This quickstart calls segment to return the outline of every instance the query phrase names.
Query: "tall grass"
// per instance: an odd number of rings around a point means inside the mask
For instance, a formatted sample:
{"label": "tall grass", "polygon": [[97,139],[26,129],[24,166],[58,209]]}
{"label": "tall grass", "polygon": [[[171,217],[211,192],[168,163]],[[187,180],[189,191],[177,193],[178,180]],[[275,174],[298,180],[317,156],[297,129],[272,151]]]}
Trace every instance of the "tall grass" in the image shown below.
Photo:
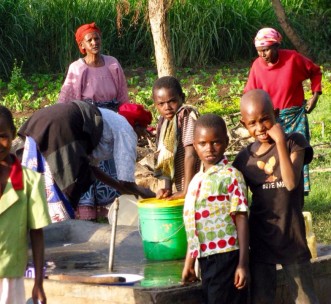
{"label": "tall grass", "polygon": [[45,67],[50,70],[56,72],[60,70],[64,71],[68,64],[79,56],[79,52],[76,45],[74,33],[78,26],[84,23],[89,23],[95,20],[105,33],[104,48],[106,53],[110,45],[107,41],[116,36],[116,29],[114,16],[116,15],[114,5],[110,5],[112,1],[97,1],[75,0],[71,1],[59,0],[44,1],[36,0],[26,0],[29,8],[28,13],[34,21],[36,37],[31,37],[31,43],[35,44],[31,56],[32,62],[36,63],[40,62],[40,67]]}
{"label": "tall grass", "polygon": [[[102,30],[104,53],[114,55],[125,65],[134,65],[139,66],[154,63],[153,43],[148,20],[147,0],[16,0],[1,0],[0,5],[0,77],[9,77],[15,58],[19,62],[23,61],[23,68],[25,72],[63,73],[70,62],[79,57],[79,52],[74,39],[74,33],[77,27],[83,23],[96,21]],[[176,0],[169,13],[172,46],[177,66],[200,66],[218,62],[250,59],[255,53],[252,40],[257,30],[263,26],[272,26],[280,29],[269,0]],[[327,0],[287,0],[282,2],[295,29],[313,47],[313,52],[323,60],[330,58],[331,15]],[[284,47],[292,47],[285,36]]]}
{"label": "tall grass", "polygon": [[28,33],[31,27],[33,20],[24,13],[26,6],[21,1],[5,0],[0,1],[0,76],[4,74],[8,77],[14,63],[15,58],[26,61],[28,60],[27,54],[28,50],[27,46],[29,34]]}
{"label": "tall grass", "polygon": [[331,172],[313,172],[310,174],[311,184],[311,191],[308,197],[305,198],[304,210],[312,213],[313,223],[313,232],[315,233],[318,243],[331,244],[331,210],[330,206],[331,198],[331,194],[328,187],[325,185],[330,185],[331,181]]}
{"label": "tall grass", "polygon": [[[330,64],[322,67],[323,71],[322,88],[323,94],[319,98],[316,108],[308,115],[311,137],[311,143],[314,149],[315,159],[309,167],[313,169],[324,168],[331,168],[331,115],[330,117],[331,109],[331,77]],[[311,97],[311,93],[309,87],[307,86],[305,97],[307,98]]]}
{"label": "tall grass", "polygon": [[[328,65],[323,68],[323,74],[322,87],[323,93],[320,97],[316,107],[308,116],[311,133],[311,144],[314,149],[314,158],[310,165],[311,191],[308,197],[305,198],[305,205],[304,209],[311,212],[313,217],[313,229],[319,243],[330,244],[331,242],[331,209],[330,205],[331,201],[331,194],[329,185],[331,184],[331,172],[325,172],[322,170],[330,170],[331,166],[331,81],[331,72]],[[311,96],[311,92],[307,90],[306,92]]]}
{"label": "tall grass", "polygon": [[229,61],[248,58],[255,54],[252,42],[258,28],[262,26],[263,19],[268,24],[275,25],[275,18],[273,15],[273,11],[268,1],[241,1],[237,0],[231,1],[202,1],[192,0],[190,1],[180,1],[175,4],[170,14],[173,51],[178,65],[182,66],[189,65],[193,63],[204,64],[217,61]]}

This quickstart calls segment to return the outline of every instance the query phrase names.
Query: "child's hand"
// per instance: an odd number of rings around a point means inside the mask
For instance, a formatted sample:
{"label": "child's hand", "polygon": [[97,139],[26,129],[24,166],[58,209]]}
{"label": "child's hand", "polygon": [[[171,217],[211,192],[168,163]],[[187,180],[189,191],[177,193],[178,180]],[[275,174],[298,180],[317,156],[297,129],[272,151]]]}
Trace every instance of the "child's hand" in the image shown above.
{"label": "child's hand", "polygon": [[38,303],[47,304],[47,301],[46,296],[44,291],[43,286],[37,285],[39,284],[34,284],[33,290],[32,291],[32,295],[33,303],[36,304]]}
{"label": "child's hand", "polygon": [[237,267],[235,274],[234,280],[234,284],[237,289],[241,289],[245,288],[248,284],[249,278],[249,273],[247,268],[245,267]]}
{"label": "child's hand", "polygon": [[164,199],[169,197],[173,194],[172,193],[171,189],[161,189],[157,191],[156,198],[159,199]]}
{"label": "child's hand", "polygon": [[185,195],[183,191],[180,191],[176,192],[169,197],[167,198],[170,200],[174,200],[181,199],[185,198]]}
{"label": "child's hand", "polygon": [[191,268],[185,267],[184,268],[182,274],[182,284],[184,285],[188,283],[193,283],[199,281],[199,280],[196,275],[195,272],[194,268],[190,267]]}
{"label": "child's hand", "polygon": [[283,130],[283,129],[279,123],[276,123],[267,131],[268,135],[273,139],[276,144],[281,141],[285,141],[285,134]]}

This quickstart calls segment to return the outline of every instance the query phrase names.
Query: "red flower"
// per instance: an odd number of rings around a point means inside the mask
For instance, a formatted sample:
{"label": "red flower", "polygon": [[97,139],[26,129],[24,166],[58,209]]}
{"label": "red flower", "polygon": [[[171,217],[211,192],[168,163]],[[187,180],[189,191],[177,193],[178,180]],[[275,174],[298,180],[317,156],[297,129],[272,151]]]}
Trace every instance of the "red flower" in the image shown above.
{"label": "red flower", "polygon": [[202,244],[201,243],[200,248],[203,252],[206,251],[207,247],[207,245],[206,244]]}
{"label": "red flower", "polygon": [[196,212],[195,215],[195,220],[199,220],[201,218],[201,214],[198,212]]}
{"label": "red flower", "polygon": [[233,183],[228,187],[228,191],[231,192],[234,190],[234,184]]}
{"label": "red flower", "polygon": [[216,197],[214,196],[209,196],[207,199],[208,201],[213,202],[214,201]]}

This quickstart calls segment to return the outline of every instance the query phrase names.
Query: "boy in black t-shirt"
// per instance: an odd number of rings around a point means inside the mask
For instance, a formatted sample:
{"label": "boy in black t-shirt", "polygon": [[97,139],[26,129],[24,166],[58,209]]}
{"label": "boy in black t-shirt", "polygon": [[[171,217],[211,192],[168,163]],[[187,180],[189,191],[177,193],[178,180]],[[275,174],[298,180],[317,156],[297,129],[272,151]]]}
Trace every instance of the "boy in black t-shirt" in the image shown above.
{"label": "boy in black t-shirt", "polygon": [[304,219],[302,213],[304,201],[303,178],[302,167],[312,161],[313,151],[309,144],[301,134],[297,133],[285,134],[282,128],[276,121],[275,115],[269,95],[264,90],[251,90],[242,96],[240,107],[242,117],[241,121],[255,141],[237,155],[233,165],[243,173],[247,184],[252,193],[249,221],[251,258],[251,274],[252,278],[251,289],[252,303],[257,304],[262,303],[275,304],[276,290],[276,264],[282,264],[293,299],[297,303],[319,303],[314,291],[310,260],[311,256],[306,240]]}

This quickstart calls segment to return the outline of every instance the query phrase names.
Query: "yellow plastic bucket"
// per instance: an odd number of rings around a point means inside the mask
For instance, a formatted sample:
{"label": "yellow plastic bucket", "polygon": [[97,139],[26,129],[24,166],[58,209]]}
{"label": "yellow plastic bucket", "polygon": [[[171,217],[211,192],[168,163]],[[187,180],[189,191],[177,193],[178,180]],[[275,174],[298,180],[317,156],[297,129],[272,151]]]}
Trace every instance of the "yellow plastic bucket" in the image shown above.
{"label": "yellow plastic bucket", "polygon": [[143,248],[146,259],[153,260],[173,260],[185,258],[187,247],[187,242],[185,229],[183,221],[183,215],[184,199],[176,200],[161,200],[154,198],[150,199],[138,200],[138,206],[139,226],[143,244]]}

